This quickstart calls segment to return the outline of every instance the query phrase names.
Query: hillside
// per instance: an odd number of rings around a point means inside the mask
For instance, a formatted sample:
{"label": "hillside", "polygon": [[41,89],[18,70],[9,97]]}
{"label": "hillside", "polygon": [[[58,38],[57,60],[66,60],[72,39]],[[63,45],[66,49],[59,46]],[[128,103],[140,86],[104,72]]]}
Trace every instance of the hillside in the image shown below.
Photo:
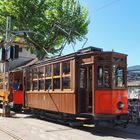
{"label": "hillside", "polygon": [[134,66],[128,67],[127,80],[130,81],[140,81],[140,65],[138,65]]}
{"label": "hillside", "polygon": [[137,66],[132,66],[128,67],[128,71],[140,71],[140,65],[135,65]]}

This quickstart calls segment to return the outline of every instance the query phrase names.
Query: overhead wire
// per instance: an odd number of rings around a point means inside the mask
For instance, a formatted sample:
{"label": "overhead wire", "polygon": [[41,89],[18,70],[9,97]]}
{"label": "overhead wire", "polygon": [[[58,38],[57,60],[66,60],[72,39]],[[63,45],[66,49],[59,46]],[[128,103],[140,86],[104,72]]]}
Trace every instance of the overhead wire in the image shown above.
{"label": "overhead wire", "polygon": [[111,1],[111,2],[104,5],[94,10],[94,12],[97,12],[110,6],[111,6],[120,1],[121,0],[115,0]]}

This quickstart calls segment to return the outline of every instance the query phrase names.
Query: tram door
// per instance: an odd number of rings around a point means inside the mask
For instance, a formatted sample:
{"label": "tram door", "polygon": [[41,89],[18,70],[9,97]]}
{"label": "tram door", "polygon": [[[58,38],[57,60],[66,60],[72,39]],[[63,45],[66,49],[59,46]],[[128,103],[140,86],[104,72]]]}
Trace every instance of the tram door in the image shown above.
{"label": "tram door", "polygon": [[92,66],[84,66],[86,67],[81,67],[79,71],[79,85],[78,100],[78,112],[81,113],[91,113],[92,111]]}

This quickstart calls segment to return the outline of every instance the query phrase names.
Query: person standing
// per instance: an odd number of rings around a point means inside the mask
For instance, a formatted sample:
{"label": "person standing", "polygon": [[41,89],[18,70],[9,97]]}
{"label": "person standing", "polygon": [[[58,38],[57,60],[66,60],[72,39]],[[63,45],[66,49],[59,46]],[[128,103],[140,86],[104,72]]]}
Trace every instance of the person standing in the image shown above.
{"label": "person standing", "polygon": [[18,90],[19,85],[18,80],[15,80],[12,85],[12,89],[14,90]]}

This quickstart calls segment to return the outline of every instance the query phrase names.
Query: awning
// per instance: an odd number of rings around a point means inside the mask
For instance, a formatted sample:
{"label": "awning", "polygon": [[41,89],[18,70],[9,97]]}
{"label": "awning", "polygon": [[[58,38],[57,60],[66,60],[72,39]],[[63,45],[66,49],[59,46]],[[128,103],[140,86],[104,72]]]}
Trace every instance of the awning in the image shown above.
{"label": "awning", "polygon": [[[25,58],[21,57],[23,58],[19,58],[10,62],[9,63],[9,71],[17,71],[22,70],[22,68],[35,64],[38,60],[37,58],[29,58],[23,57]],[[8,72],[8,67],[7,70]]]}

